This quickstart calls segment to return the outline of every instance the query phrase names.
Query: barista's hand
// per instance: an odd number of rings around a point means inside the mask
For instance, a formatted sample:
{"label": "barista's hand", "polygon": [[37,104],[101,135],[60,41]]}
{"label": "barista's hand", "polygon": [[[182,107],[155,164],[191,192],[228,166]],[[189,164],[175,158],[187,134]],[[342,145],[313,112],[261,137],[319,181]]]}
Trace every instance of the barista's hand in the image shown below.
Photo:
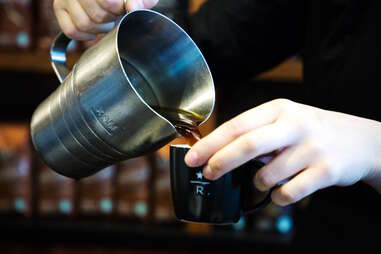
{"label": "barista's hand", "polygon": [[334,185],[344,186],[353,184],[363,179],[381,192],[381,123],[375,121],[335,112],[324,110],[282,99],[278,99],[264,104],[245,112],[222,125],[213,132],[195,144],[186,156],[185,161],[191,167],[206,165],[203,172],[205,177],[213,180],[251,159],[274,152],[274,158],[255,175],[254,183],[259,190],[266,191],[286,179],[290,180],[272,192],[272,201],[279,205],[288,205],[320,189]]}
{"label": "barista's hand", "polygon": [[96,34],[106,32],[110,30],[114,27],[114,22],[118,16],[123,14],[127,11],[131,11],[143,8],[151,8],[156,5],[159,0],[126,0],[126,6],[124,6],[123,0],[54,0],[54,10],[60,26],[64,33],[70,38],[78,40],[90,40],[95,39]]}

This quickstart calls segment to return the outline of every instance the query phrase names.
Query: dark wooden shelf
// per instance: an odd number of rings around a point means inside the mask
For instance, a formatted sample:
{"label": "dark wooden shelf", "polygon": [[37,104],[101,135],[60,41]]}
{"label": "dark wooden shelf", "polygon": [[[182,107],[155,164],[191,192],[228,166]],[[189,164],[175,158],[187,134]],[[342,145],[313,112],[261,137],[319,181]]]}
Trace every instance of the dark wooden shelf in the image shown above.
{"label": "dark wooden shelf", "polygon": [[[41,51],[32,52],[27,51],[23,51],[19,52],[13,51],[8,52],[0,51],[0,71],[15,71],[26,72],[49,73],[54,73],[50,63],[50,59],[49,52]],[[71,66],[79,57],[79,53],[69,53],[68,56],[68,65]]]}
{"label": "dark wooden shelf", "polygon": [[[25,72],[48,73],[53,73],[49,58],[49,53],[44,51],[30,52],[17,52],[13,51],[9,52],[0,52],[0,71],[16,71]],[[302,82],[303,78],[302,69],[302,62],[298,59],[290,59],[281,64],[273,69],[267,72],[260,75],[257,79],[262,80],[271,80],[291,82]],[[69,53],[68,56],[68,64],[69,66],[73,65],[80,55],[79,53]]]}

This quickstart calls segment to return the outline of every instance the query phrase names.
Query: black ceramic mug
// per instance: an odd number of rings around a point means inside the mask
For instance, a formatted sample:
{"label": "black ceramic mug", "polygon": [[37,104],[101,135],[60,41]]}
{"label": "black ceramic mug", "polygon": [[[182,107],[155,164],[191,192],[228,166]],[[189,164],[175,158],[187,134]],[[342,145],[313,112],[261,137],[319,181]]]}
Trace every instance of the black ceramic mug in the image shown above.
{"label": "black ceramic mug", "polygon": [[252,160],[228,173],[217,180],[211,181],[203,177],[203,167],[189,168],[184,161],[185,155],[190,148],[188,145],[171,145],[170,150],[170,172],[172,196],[176,217],[180,220],[184,221],[214,224],[230,224],[238,222],[241,216],[251,213],[267,205],[271,200],[271,191],[263,194],[264,196],[259,202],[255,203],[254,199],[258,198],[258,191],[256,191],[253,182],[253,178],[255,174],[264,164],[256,160]]}

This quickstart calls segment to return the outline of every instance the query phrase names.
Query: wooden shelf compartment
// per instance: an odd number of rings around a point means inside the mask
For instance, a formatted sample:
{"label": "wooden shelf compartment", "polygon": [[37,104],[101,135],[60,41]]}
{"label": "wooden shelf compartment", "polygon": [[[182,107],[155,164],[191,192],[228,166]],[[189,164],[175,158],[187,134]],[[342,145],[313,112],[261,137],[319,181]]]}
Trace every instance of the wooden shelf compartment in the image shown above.
{"label": "wooden shelf compartment", "polygon": [[[48,52],[0,52],[0,71],[12,71],[29,72],[50,73],[54,73],[50,63],[50,58]],[[302,62],[298,59],[291,59],[286,61],[269,71],[262,74],[257,77],[257,79],[262,80],[275,80],[279,81],[302,82],[303,78]],[[72,66],[79,57],[81,55],[78,53],[68,53],[68,65]]]}

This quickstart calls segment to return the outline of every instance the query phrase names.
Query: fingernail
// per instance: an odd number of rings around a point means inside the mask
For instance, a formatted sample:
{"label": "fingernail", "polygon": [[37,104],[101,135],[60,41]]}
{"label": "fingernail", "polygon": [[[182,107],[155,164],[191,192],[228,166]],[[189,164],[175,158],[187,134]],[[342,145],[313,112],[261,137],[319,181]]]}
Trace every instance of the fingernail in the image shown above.
{"label": "fingernail", "polygon": [[155,6],[159,1],[160,0],[144,0],[144,4],[146,8],[151,8]]}
{"label": "fingernail", "polygon": [[186,155],[185,158],[185,162],[188,166],[192,167],[197,166],[197,163],[198,157],[197,153],[193,151],[189,151]]}
{"label": "fingernail", "polygon": [[134,10],[138,10],[144,8],[144,2],[142,1],[129,1],[127,2],[131,2],[130,5],[131,11]]}

